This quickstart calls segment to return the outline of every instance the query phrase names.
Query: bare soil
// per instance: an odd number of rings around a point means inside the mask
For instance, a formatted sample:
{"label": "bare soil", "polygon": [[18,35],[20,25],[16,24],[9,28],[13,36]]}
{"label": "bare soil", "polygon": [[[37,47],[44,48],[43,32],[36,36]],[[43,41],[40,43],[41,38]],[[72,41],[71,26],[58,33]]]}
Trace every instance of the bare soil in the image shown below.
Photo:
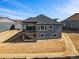
{"label": "bare soil", "polygon": [[[50,53],[63,52],[67,49],[66,48],[64,41],[63,40],[62,41],[63,37],[60,39],[52,39],[44,40],[46,39],[42,40],[38,40],[37,42],[31,42],[17,43],[1,43],[3,41],[8,40],[6,39],[14,35],[20,31],[12,30],[14,31],[9,31],[1,33],[0,34],[1,37],[0,38],[1,42],[0,43],[0,51],[1,55],[3,53],[7,54],[5,53]],[[7,36],[6,34],[7,32]]]}
{"label": "bare soil", "polygon": [[75,47],[79,53],[79,31],[75,30],[66,30],[63,32],[66,32],[71,39],[75,46]]}
{"label": "bare soil", "polygon": [[65,51],[66,47],[65,48],[65,43],[63,41],[51,40],[53,39],[49,40],[43,40],[36,42],[31,42],[27,43],[29,42],[25,43],[4,43],[2,44],[1,42],[0,47],[0,53],[50,53],[61,52]]}

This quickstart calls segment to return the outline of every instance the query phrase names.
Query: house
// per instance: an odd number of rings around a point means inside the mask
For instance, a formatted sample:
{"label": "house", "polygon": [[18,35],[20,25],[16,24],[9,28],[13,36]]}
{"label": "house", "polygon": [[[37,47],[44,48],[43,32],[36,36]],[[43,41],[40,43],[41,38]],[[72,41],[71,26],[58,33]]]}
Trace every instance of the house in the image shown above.
{"label": "house", "polygon": [[16,19],[11,20],[19,24],[22,24],[22,20]]}
{"label": "house", "polygon": [[17,23],[13,21],[9,18],[5,17],[0,17],[0,33],[1,31],[10,30],[13,25],[15,28],[16,29],[22,29],[22,25]]}
{"label": "house", "polygon": [[69,17],[62,22],[64,24],[64,28],[71,29],[79,29],[79,13],[75,13],[75,14]]}
{"label": "house", "polygon": [[27,33],[29,33],[37,39],[48,39],[57,38],[61,38],[62,26],[62,24],[58,22],[54,19],[52,19],[44,15],[41,14],[35,17],[32,17],[27,19],[22,22],[22,26],[23,30]]}

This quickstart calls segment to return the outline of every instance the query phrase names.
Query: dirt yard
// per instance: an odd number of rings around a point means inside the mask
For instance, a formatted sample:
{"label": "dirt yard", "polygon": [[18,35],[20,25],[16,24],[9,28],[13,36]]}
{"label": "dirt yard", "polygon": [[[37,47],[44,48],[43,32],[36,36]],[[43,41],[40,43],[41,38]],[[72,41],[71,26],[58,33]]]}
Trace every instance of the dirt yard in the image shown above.
{"label": "dirt yard", "polygon": [[19,30],[7,30],[9,31],[5,31],[0,33],[0,43],[1,43],[7,40],[11,37],[18,33],[19,32],[21,31]]}
{"label": "dirt yard", "polygon": [[[6,53],[55,53],[55,52],[64,52],[66,50],[66,47],[64,41],[62,40],[63,39],[63,37],[61,39],[38,40],[37,42],[26,42],[26,43],[0,43],[0,54],[5,53],[6,54]],[[8,35],[7,35],[4,33],[4,34],[0,34],[0,35],[2,35],[2,40],[0,36],[0,39],[1,41],[4,41],[4,38],[9,37],[10,35],[13,36],[15,33],[17,33],[18,31],[9,31],[10,33],[8,33]],[[13,33],[14,33],[14,34]],[[5,35],[5,36],[4,35]],[[3,37],[4,36],[4,37]],[[6,39],[5,40],[6,40]]]}
{"label": "dirt yard", "polygon": [[71,31],[73,30],[67,30],[65,31],[71,39],[75,46],[78,52],[79,52],[79,31],[73,31],[75,30]]}
{"label": "dirt yard", "polygon": [[1,42],[0,47],[0,53],[48,53],[61,52],[65,51],[65,43],[63,41],[51,40],[45,40],[47,41],[43,40],[41,41],[40,41],[33,43],[35,42],[31,43],[4,43],[2,44]]}

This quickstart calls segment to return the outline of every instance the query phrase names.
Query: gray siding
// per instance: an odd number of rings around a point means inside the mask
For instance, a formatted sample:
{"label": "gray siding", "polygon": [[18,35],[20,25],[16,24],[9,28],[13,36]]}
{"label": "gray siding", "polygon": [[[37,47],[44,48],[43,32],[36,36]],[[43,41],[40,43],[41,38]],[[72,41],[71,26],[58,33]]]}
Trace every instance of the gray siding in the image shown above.
{"label": "gray siding", "polygon": [[[39,31],[37,29],[37,36],[36,34],[37,39],[41,39],[42,37],[40,35],[41,33],[45,33],[45,39],[48,38],[60,38],[61,36],[62,29],[62,25],[58,25],[54,24],[53,26],[53,30],[51,30]],[[57,33],[58,37],[53,37],[53,33]],[[49,27],[51,25],[46,25]],[[43,37],[43,39],[44,39],[44,38]]]}
{"label": "gray siding", "polygon": [[71,21],[71,28],[78,29],[79,29],[79,21]]}
{"label": "gray siding", "polygon": [[[45,39],[48,39],[48,38],[60,38],[61,37],[61,31],[62,31],[62,24],[59,22],[56,21],[55,19],[48,18],[50,17],[44,16],[44,15],[39,15],[35,17],[29,18],[23,21],[23,27],[26,27],[26,25],[25,24],[28,24],[29,27],[31,24],[36,24],[34,26],[37,26],[35,27],[36,28],[35,32],[36,31],[35,34],[36,34],[36,37],[37,39],[44,39],[45,38]],[[46,26],[49,27],[51,25],[53,26],[53,29],[49,30],[49,28],[47,28],[47,30],[46,30]],[[37,30],[38,25],[40,27],[41,26],[42,29]],[[45,30],[43,26],[45,26]],[[45,37],[44,37],[44,34],[45,34]],[[40,34],[42,34],[41,36]],[[24,23],[26,23],[24,24]],[[27,31],[27,29],[26,30]],[[29,24],[28,23],[29,23]],[[50,28],[51,28],[51,27]],[[25,29],[25,28],[24,29]],[[32,30],[32,29],[31,29]],[[28,32],[29,32],[29,31]],[[56,35],[57,34],[57,35]]]}
{"label": "gray siding", "polygon": [[71,21],[69,20],[70,21],[65,21],[62,23],[66,25],[63,27],[70,28],[71,26]]}
{"label": "gray siding", "polygon": [[79,20],[69,20],[62,22],[65,24],[65,28],[70,28],[75,29],[79,29]]}

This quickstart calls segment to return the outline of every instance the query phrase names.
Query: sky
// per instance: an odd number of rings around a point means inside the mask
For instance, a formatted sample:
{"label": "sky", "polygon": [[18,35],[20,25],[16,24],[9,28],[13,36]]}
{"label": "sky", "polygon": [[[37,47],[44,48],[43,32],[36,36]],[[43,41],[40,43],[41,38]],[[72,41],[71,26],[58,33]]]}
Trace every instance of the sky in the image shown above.
{"label": "sky", "polygon": [[79,0],[0,0],[0,16],[7,17],[13,19],[18,19],[22,20],[26,19],[30,17],[34,17],[40,14],[42,14],[54,19],[55,18],[59,18],[57,19],[63,20],[72,15],[79,12]]}

